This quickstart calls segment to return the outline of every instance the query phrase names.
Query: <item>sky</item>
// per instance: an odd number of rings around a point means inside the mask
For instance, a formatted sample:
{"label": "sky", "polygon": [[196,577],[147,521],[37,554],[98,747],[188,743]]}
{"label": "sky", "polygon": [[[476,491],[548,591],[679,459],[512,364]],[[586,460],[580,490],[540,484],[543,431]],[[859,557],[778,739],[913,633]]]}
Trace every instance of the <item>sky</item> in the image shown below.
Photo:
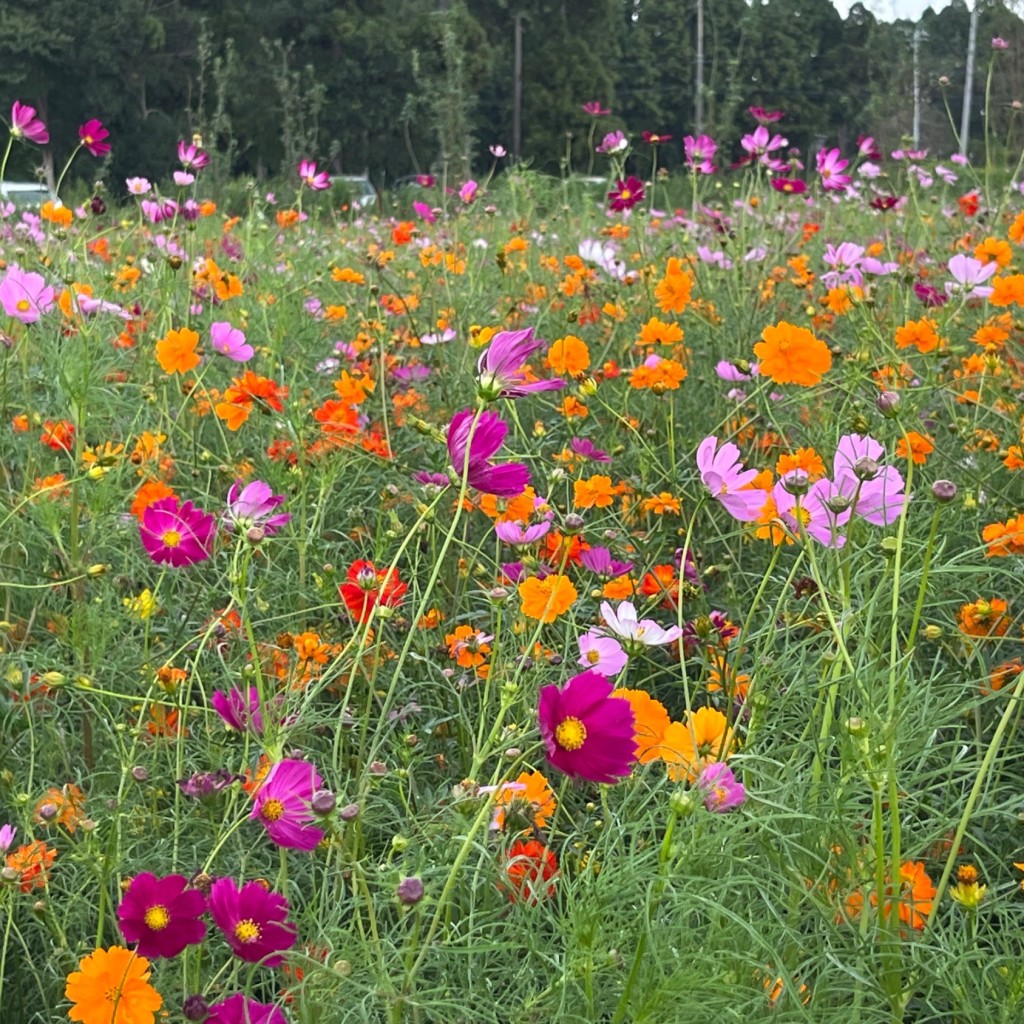
{"label": "sky", "polygon": [[[936,12],[948,6],[949,0],[862,0],[865,7],[881,20],[892,21],[901,18],[916,20],[926,8],[932,7]],[[844,17],[850,8],[857,0],[833,0],[834,5]]]}

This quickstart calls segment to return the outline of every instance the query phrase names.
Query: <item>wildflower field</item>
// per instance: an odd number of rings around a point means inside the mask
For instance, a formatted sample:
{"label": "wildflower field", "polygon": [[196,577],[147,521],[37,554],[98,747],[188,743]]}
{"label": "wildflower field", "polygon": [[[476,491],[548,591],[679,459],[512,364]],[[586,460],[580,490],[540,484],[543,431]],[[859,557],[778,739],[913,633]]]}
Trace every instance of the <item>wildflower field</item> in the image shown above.
{"label": "wildflower field", "polygon": [[[605,189],[514,168],[473,181],[422,178],[379,212],[350,210],[312,158],[274,195],[252,187],[237,201],[206,192],[202,139],[181,142],[173,179],[132,179],[83,200],[0,214],[0,1024],[447,1022],[1018,1022],[1024,1019],[1022,756],[1024,501],[1024,203],[1014,171],[874,145],[822,149],[806,170],[787,158],[778,113],[755,108],[735,167],[708,136],[686,137],[684,173],[656,174],[657,135],[631,155],[626,136],[603,139]],[[37,112],[16,102],[8,148],[47,141]],[[96,120],[81,126],[78,161],[104,156],[108,131]]]}

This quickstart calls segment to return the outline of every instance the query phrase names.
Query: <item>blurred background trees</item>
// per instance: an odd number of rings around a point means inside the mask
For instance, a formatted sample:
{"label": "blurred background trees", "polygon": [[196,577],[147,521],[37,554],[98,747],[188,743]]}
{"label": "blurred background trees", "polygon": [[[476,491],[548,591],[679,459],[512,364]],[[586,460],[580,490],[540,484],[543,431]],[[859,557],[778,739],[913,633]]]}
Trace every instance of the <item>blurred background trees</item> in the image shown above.
{"label": "blurred background trees", "polygon": [[[78,124],[95,115],[110,128],[114,150],[102,173],[113,181],[134,174],[157,176],[171,169],[176,139],[201,133],[222,177],[287,174],[300,155],[313,156],[336,172],[364,173],[383,186],[403,175],[431,170],[461,177],[490,167],[489,144],[512,149],[515,112],[515,25],[521,28],[521,154],[535,169],[587,169],[590,122],[581,105],[594,99],[613,112],[598,122],[598,136],[615,128],[673,134],[658,162],[671,167],[681,162],[680,137],[694,131],[697,82],[697,0],[221,0],[36,0],[30,5],[0,0],[0,96],[36,105],[51,128],[52,145],[41,157],[59,168],[74,144]],[[720,163],[738,156],[738,137],[753,126],[746,109],[751,103],[786,112],[778,129],[805,154],[826,142],[850,148],[860,133],[872,134],[890,148],[909,135],[913,121],[913,34],[919,32],[922,146],[944,155],[956,150],[970,15],[965,0],[911,22],[882,23],[858,3],[844,20],[828,0],[703,0],[703,128],[721,144]],[[978,0],[980,17],[970,150],[980,154],[987,84],[991,142],[1015,160],[1024,140],[1024,26],[1013,0]],[[40,151],[16,146],[7,176],[27,177],[39,170]],[[989,47],[993,36],[1005,38],[1010,49],[995,53]]]}

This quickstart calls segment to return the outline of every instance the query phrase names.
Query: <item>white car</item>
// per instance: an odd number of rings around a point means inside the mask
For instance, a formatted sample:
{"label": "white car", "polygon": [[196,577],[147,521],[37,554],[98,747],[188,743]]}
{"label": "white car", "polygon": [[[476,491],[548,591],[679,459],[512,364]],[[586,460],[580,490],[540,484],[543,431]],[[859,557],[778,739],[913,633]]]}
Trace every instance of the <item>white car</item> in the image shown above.
{"label": "white car", "polygon": [[333,178],[334,182],[341,184],[348,193],[350,206],[354,209],[360,211],[374,209],[378,203],[378,193],[367,175],[338,175]]}
{"label": "white car", "polygon": [[45,183],[35,182],[0,181],[0,200],[13,203],[16,208],[34,210],[39,209],[45,202],[55,199],[54,195]]}

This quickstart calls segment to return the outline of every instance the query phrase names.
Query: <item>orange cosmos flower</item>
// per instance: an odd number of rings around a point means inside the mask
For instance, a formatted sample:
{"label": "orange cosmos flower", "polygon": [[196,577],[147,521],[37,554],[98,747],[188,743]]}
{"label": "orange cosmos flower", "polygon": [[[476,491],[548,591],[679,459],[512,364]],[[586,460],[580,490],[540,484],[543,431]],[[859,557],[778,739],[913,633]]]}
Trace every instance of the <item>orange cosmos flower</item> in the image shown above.
{"label": "orange cosmos flower", "polygon": [[1009,519],[1004,523],[993,523],[985,526],[982,532],[982,539],[987,543],[986,557],[1001,557],[1013,554],[1024,554],[1024,515]]}
{"label": "orange cosmos flower", "polygon": [[932,439],[915,431],[908,431],[906,438],[900,438],[896,447],[896,453],[898,457],[912,460],[915,464],[922,465],[926,463],[928,455],[934,451],[934,444]]}
{"label": "orange cosmos flower", "polygon": [[74,424],[67,420],[52,421],[47,419],[43,425],[43,429],[40,440],[45,445],[55,451],[63,451],[70,452],[74,445],[75,429]]}
{"label": "orange cosmos flower", "polygon": [[766,327],[762,333],[763,340],[754,346],[754,352],[758,358],[760,375],[769,378],[778,384],[792,383],[802,386],[812,386],[820,382],[824,374],[831,368],[832,356],[827,345],[808,330],[782,320],[778,325]]}
{"label": "orange cosmos flower", "polygon": [[456,627],[453,632],[445,636],[445,642],[448,646],[448,655],[461,667],[478,669],[483,666],[487,656],[491,653],[491,646],[487,641],[492,638],[465,623]]}
{"label": "orange cosmos flower", "polygon": [[1008,602],[999,598],[979,599],[972,603],[963,605],[959,611],[958,620],[959,629],[966,635],[979,637],[1004,636],[1010,626],[1010,620],[1005,614]]}
{"label": "orange cosmos flower", "polygon": [[163,1004],[162,997],[150,983],[150,961],[123,947],[115,946],[106,949],[98,948],[79,962],[79,970],[70,974],[66,981],[65,996],[73,1004],[68,1013],[70,1020],[85,1024],[153,1024],[157,1012]]}
{"label": "orange cosmos flower", "polygon": [[975,247],[973,256],[984,264],[996,262],[1000,269],[1007,267],[1013,260],[1013,252],[1011,247],[1006,241],[989,236]]}
{"label": "orange cosmos flower", "polygon": [[552,574],[542,579],[536,576],[531,577],[519,584],[518,590],[522,603],[522,612],[526,617],[546,623],[553,622],[573,605],[578,596],[578,592],[568,577],[560,574]]}
{"label": "orange cosmos flower", "polygon": [[551,346],[545,360],[547,367],[555,373],[576,377],[586,372],[590,366],[590,357],[589,350],[585,342],[572,334],[556,340]]}
{"label": "orange cosmos flower", "polygon": [[667,345],[682,342],[685,333],[677,324],[665,322],[655,317],[651,317],[642,327],[639,342],[644,345],[663,344]]}
{"label": "orange cosmos flower", "polygon": [[494,828],[523,832],[531,828],[543,829],[556,810],[557,802],[546,777],[539,771],[527,772],[523,771],[511,784],[503,784],[497,788],[495,796],[495,809],[492,823]]}
{"label": "orange cosmos flower", "polygon": [[988,301],[992,306],[1001,307],[1011,305],[1024,306],[1024,274],[1015,274],[1004,277],[1000,276],[994,277],[991,282],[993,290]]}
{"label": "orange cosmos flower", "polygon": [[129,510],[132,515],[141,522],[143,514],[148,507],[157,501],[174,496],[174,490],[166,484],[158,480],[152,480],[142,484],[137,492]]}
{"label": "orange cosmos flower", "polygon": [[662,740],[661,755],[669,766],[669,775],[674,781],[686,780],[693,783],[708,764],[727,760],[735,750],[736,741],[725,715],[716,709],[704,706],[695,712],[688,712],[684,722],[673,722],[666,731]]}
{"label": "orange cosmos flower", "polygon": [[677,390],[687,375],[687,369],[678,361],[651,356],[631,372],[629,382],[631,387],[638,390],[649,389],[658,396],[668,390]]}
{"label": "orange cosmos flower", "polygon": [[55,824],[66,828],[68,832],[73,834],[85,817],[85,795],[76,784],[68,784],[61,788],[51,788],[36,802],[32,819],[38,824]]}
{"label": "orange cosmos flower", "polygon": [[680,500],[668,492],[663,492],[644,500],[641,507],[646,512],[650,512],[658,515],[671,514],[679,515],[681,511]]}
{"label": "orange cosmos flower", "polygon": [[73,211],[58,201],[47,201],[40,209],[40,217],[44,220],[60,228],[67,229],[73,221]]}
{"label": "orange cosmos flower", "polygon": [[218,417],[224,420],[229,430],[237,430],[248,417],[255,406],[263,411],[281,412],[283,408],[282,399],[288,396],[288,386],[281,386],[271,379],[259,376],[251,371],[245,371],[242,377],[234,378],[231,386],[225,390],[222,401],[216,405],[215,410]]}
{"label": "orange cosmos flower", "polygon": [[[801,447],[794,453],[781,455],[777,461],[775,471],[780,477],[789,472],[799,469],[806,473],[811,482],[815,481],[825,475],[825,466],[820,456],[813,447]],[[765,490],[771,491],[771,480]],[[760,486],[755,480],[754,486]]]}
{"label": "orange cosmos flower", "polygon": [[21,846],[6,856],[5,867],[17,873],[21,893],[27,893],[37,888],[43,888],[49,882],[49,870],[56,857],[56,850],[47,848],[45,842],[37,840]]}
{"label": "orange cosmos flower", "polygon": [[574,507],[584,509],[596,507],[605,508],[612,505],[616,491],[609,476],[596,474],[585,480],[578,480],[574,482]]}
{"label": "orange cosmos flower", "polygon": [[655,288],[655,296],[662,312],[679,314],[683,312],[691,302],[691,295],[693,284],[693,278],[683,268],[681,261],[674,257],[669,259],[665,275]]}
{"label": "orange cosmos flower", "polygon": [[199,340],[198,333],[188,328],[168,331],[167,335],[156,343],[155,354],[158,362],[165,373],[172,374],[178,373],[183,374],[189,372],[199,364],[200,358],[196,351]]}
{"label": "orange cosmos flower", "polygon": [[613,691],[611,697],[620,697],[628,700],[634,714],[634,730],[636,746],[635,758],[641,764],[647,764],[662,757],[661,745],[667,731],[672,723],[669,714],[663,705],[644,691],[624,688]]}
{"label": "orange cosmos flower", "polygon": [[944,342],[938,335],[936,322],[924,316],[920,321],[909,321],[897,329],[895,333],[895,341],[898,348],[903,349],[915,346],[920,353],[929,353],[937,348]]}

